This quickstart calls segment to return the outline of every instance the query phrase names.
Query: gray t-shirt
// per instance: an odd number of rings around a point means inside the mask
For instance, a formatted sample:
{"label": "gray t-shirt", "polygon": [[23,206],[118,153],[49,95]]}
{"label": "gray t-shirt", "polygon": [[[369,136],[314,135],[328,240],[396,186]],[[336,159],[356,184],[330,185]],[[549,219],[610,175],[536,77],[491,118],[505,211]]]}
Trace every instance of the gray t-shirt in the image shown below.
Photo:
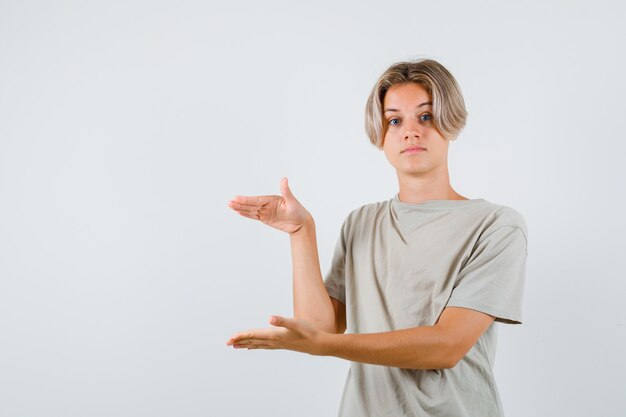
{"label": "gray t-shirt", "polygon": [[[527,230],[524,218],[512,208],[491,203],[483,199],[461,200],[429,200],[418,204],[401,202],[396,194],[391,200],[363,205],[349,213],[342,226],[330,269],[324,280],[329,295],[346,304],[347,333],[374,333],[435,324],[446,306],[470,308],[495,316],[497,322],[521,324],[521,309],[527,257]],[[351,362],[343,394],[339,413],[340,417],[419,416],[464,417],[502,417],[503,412],[492,369],[495,357],[497,325],[492,324],[462,360],[452,369],[417,370]]]}

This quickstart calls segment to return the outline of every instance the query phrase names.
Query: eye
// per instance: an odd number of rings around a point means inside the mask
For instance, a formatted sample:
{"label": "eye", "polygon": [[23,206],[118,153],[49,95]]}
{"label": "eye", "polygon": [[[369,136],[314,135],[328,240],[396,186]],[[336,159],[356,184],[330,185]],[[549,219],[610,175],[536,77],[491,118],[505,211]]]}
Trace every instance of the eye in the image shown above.
{"label": "eye", "polygon": [[[420,118],[422,121],[428,121],[432,120],[432,115],[431,115],[428,113],[421,115]],[[427,119],[424,119],[425,118]]]}
{"label": "eye", "polygon": [[388,121],[388,124],[394,126],[398,124],[399,123],[399,119],[395,118],[393,118]]}

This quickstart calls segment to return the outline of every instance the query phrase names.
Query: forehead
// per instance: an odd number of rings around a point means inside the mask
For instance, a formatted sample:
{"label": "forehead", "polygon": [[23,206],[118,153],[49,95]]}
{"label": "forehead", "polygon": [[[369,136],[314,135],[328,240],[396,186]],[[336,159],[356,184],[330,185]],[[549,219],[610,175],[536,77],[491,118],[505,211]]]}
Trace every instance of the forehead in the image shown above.
{"label": "forehead", "polygon": [[424,87],[419,84],[412,82],[399,84],[394,85],[388,89],[384,97],[384,102],[383,100],[384,107],[393,106],[400,106],[404,105],[409,106],[414,106],[430,100],[430,97]]}

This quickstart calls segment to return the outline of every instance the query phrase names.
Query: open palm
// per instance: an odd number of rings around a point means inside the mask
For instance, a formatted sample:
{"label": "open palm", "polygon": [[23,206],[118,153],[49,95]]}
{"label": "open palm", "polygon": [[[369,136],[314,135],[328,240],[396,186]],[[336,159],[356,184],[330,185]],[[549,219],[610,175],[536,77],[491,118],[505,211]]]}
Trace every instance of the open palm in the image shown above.
{"label": "open palm", "polygon": [[228,205],[242,216],[260,221],[269,226],[291,234],[298,231],[311,216],[309,212],[303,207],[290,191],[287,178],[282,178],[280,186],[282,196],[275,195],[261,196],[237,196],[230,201]]}

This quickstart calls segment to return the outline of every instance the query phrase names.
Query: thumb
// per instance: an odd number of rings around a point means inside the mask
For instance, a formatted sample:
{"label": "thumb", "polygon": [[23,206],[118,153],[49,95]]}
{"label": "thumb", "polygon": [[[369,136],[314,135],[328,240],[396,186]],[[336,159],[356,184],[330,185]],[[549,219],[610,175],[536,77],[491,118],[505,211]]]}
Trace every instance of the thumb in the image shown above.
{"label": "thumb", "polygon": [[284,327],[290,329],[294,329],[296,326],[295,320],[293,319],[283,317],[279,316],[271,316],[269,322],[274,326]]}
{"label": "thumb", "polygon": [[280,188],[282,196],[287,200],[293,200],[297,201],[290,189],[288,184],[288,180],[287,177],[283,177],[281,180]]}

